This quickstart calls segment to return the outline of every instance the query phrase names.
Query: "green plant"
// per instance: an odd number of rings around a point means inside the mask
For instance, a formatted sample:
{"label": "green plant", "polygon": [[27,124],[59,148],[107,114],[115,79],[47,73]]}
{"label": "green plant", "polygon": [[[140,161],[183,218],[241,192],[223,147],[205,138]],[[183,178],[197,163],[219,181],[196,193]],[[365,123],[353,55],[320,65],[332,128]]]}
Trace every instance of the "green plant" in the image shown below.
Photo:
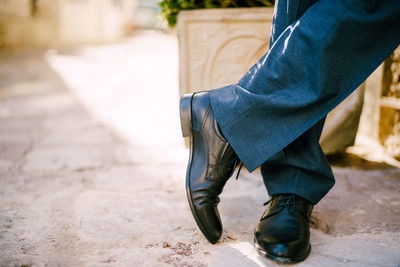
{"label": "green plant", "polygon": [[177,17],[178,13],[182,10],[196,9],[209,8],[223,8],[246,7],[254,7],[273,6],[275,0],[163,0],[158,4],[161,8],[161,15],[168,21],[168,25],[172,27],[176,25]]}

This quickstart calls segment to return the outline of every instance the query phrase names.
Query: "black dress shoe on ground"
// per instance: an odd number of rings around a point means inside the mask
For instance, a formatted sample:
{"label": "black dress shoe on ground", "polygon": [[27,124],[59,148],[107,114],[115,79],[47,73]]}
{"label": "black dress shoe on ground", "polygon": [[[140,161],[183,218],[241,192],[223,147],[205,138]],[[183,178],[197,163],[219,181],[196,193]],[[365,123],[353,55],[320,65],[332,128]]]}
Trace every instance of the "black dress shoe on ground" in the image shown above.
{"label": "black dress shoe on ground", "polygon": [[294,194],[282,194],[276,195],[267,203],[271,203],[270,206],[263,215],[258,225],[255,230],[255,246],[260,254],[279,263],[294,263],[302,261],[309,255],[311,248],[309,239],[310,235],[309,226],[309,219],[314,206],[306,200]]}
{"label": "black dress shoe on ground", "polygon": [[191,211],[196,222],[199,228],[206,238],[213,244],[219,240],[222,234],[222,225],[217,206],[220,200],[218,196],[220,195],[226,182],[232,175],[239,160],[232,148],[221,134],[210,105],[209,92],[204,92],[182,96],[180,103],[180,112],[182,132],[184,137],[190,136],[190,154],[186,176],[186,192]]}

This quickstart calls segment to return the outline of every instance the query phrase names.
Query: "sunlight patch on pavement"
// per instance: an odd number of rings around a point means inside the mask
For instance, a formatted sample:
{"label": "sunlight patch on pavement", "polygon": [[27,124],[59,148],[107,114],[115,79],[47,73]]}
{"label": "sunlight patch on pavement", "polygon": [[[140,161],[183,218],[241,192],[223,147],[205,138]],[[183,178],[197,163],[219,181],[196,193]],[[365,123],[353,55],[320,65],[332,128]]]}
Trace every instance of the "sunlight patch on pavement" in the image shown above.
{"label": "sunlight patch on pavement", "polygon": [[64,54],[53,51],[47,52],[46,59],[50,66],[59,74],[63,81],[91,114],[104,124],[113,130],[135,148],[139,148],[145,151],[150,159],[171,162],[184,162],[187,156],[186,148],[184,147],[180,131],[179,114],[178,69],[178,55],[177,40],[175,36],[149,31],[137,32],[137,34],[123,43],[95,46],[82,47],[77,53]]}
{"label": "sunlight patch on pavement", "polygon": [[265,259],[261,258],[261,257],[256,251],[253,244],[250,242],[236,242],[234,243],[226,244],[219,246],[216,250],[211,253],[210,257],[209,266],[227,266],[234,267],[249,266],[253,267],[260,266],[266,266]]}

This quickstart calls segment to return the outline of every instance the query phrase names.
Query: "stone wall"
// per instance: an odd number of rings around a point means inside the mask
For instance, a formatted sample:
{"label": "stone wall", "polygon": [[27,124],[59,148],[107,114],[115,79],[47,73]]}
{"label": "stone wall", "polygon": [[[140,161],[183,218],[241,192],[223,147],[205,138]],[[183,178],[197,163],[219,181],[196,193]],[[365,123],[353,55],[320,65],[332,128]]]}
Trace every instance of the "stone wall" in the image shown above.
{"label": "stone wall", "polygon": [[[63,2],[59,9],[59,28],[60,32],[59,36],[60,42],[68,44],[70,43],[95,42],[107,42],[117,40],[125,35],[129,22],[129,14],[124,7],[133,7],[130,4],[134,1],[121,0],[117,1],[105,0],[82,0],[80,1],[69,1]],[[133,9],[131,15],[133,19]]]}
{"label": "stone wall", "polygon": [[9,47],[13,48],[26,47],[43,47],[81,43],[91,43],[115,41],[122,37],[132,25],[136,0],[24,0],[0,0],[0,47]]}
{"label": "stone wall", "polygon": [[53,43],[55,39],[57,24],[57,8],[56,1],[52,0],[43,0],[39,1],[29,0],[0,0],[0,48],[8,47],[17,48],[28,46],[45,46]]}
{"label": "stone wall", "polygon": [[400,160],[400,47],[398,47],[385,62],[384,67],[384,71],[382,83],[382,92],[380,116],[379,130],[379,136],[382,143],[390,154]]}
{"label": "stone wall", "polygon": [[29,0],[0,0],[0,18],[7,18],[14,17],[25,18],[29,18],[33,12],[34,10],[34,3],[36,2]]}

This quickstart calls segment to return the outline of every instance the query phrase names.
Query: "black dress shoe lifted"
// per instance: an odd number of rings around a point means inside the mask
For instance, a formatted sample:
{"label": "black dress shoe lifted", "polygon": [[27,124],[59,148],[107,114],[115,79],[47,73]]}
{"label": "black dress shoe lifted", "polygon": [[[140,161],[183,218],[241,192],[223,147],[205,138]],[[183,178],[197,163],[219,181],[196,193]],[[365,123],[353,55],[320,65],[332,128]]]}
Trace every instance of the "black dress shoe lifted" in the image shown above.
{"label": "black dress shoe lifted", "polygon": [[232,175],[239,160],[232,148],[221,134],[211,108],[210,101],[209,92],[202,92],[182,96],[180,103],[180,113],[182,132],[184,137],[190,136],[190,154],[186,176],[186,192],[191,211],[196,222],[199,228],[210,243],[215,244],[220,238],[222,234],[222,225],[217,206],[220,200],[218,196],[220,195],[226,182]]}
{"label": "black dress shoe lifted", "polygon": [[307,258],[311,250],[309,225],[309,221],[313,207],[313,205],[306,200],[294,194],[283,194],[276,195],[269,201],[265,204],[271,203],[269,207],[263,215],[258,225],[255,230],[255,246],[260,254],[279,263],[296,263],[302,261]]}

